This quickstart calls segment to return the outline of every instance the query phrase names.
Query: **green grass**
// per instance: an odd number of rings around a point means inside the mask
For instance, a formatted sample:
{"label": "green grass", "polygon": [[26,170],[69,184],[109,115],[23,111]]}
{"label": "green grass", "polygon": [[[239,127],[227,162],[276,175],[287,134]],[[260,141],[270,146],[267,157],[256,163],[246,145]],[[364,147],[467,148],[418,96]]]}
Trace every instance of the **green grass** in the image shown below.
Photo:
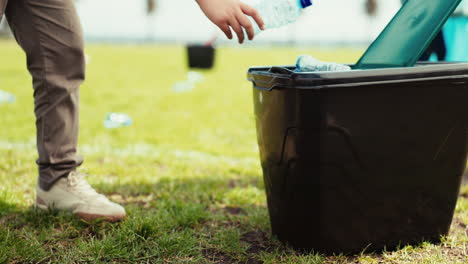
{"label": "green grass", "polygon": [[[98,222],[88,223],[61,212],[43,213],[32,208],[37,169],[34,161],[37,155],[34,147],[35,137],[31,80],[25,68],[25,58],[20,49],[12,41],[0,41],[0,89],[17,94],[17,103],[0,106],[0,242],[0,263],[265,263],[467,263],[468,248],[467,227],[468,223],[468,188],[464,187],[458,203],[451,233],[440,245],[424,244],[418,247],[405,247],[396,251],[373,254],[364,253],[353,256],[328,256],[316,254],[302,254],[282,245],[271,235],[256,141],[251,95],[251,85],[245,80],[247,67],[254,65],[275,65],[292,64],[299,54],[310,53],[323,60],[354,63],[363,51],[348,49],[238,48],[218,48],[216,67],[213,71],[203,72],[205,80],[192,91],[184,93],[173,93],[172,86],[176,81],[185,79],[187,71],[183,46],[133,46],[89,45],[86,52],[90,55],[87,80],[81,91],[81,114],[80,151],[86,159],[83,169],[92,175],[89,180],[97,189],[124,205],[130,215],[126,221],[116,224]],[[127,112],[134,120],[133,126],[114,130],[104,129],[102,122],[107,112]]]}

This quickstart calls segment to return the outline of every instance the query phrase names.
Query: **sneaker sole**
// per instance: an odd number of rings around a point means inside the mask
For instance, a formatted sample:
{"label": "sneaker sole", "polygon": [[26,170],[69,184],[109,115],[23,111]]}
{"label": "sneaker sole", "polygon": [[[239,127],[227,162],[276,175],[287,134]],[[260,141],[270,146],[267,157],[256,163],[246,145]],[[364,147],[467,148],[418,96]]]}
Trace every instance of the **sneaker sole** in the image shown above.
{"label": "sneaker sole", "polygon": [[108,222],[118,222],[124,220],[126,217],[126,215],[101,215],[84,213],[80,212],[82,213],[75,213],[76,216],[83,220],[88,221],[100,220]]}
{"label": "sneaker sole", "polygon": [[50,209],[48,207],[43,200],[38,197],[36,197],[36,200],[34,206],[39,209],[46,211]]}
{"label": "sneaker sole", "polygon": [[[124,220],[126,217],[126,215],[105,215],[91,214],[80,212],[76,213],[73,214],[77,216],[77,217],[86,221],[91,221],[100,220],[108,222],[118,222]],[[43,200],[38,197],[37,196],[35,204],[35,207],[42,210],[47,211],[49,210],[49,208],[45,203]]]}

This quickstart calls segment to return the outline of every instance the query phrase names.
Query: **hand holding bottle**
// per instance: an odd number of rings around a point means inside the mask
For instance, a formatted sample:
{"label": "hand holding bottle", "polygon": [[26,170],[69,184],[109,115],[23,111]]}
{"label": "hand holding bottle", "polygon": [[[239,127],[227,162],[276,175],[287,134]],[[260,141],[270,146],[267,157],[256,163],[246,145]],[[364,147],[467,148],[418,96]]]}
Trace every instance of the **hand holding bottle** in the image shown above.
{"label": "hand holding bottle", "polygon": [[243,27],[247,33],[249,40],[253,39],[255,34],[254,31],[254,27],[248,17],[248,16],[252,17],[260,29],[263,29],[264,23],[256,9],[238,0],[196,0],[202,10],[207,17],[222,30],[229,39],[233,38],[230,28],[236,33],[240,44],[242,44],[244,40],[244,36]]}

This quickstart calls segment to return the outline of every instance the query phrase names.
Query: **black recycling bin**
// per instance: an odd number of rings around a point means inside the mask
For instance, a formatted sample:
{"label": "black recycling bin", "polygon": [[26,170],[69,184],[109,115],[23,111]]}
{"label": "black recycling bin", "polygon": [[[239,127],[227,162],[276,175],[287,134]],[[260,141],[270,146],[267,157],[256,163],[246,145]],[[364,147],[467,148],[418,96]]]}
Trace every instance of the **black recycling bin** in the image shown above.
{"label": "black recycling bin", "polygon": [[439,242],[441,235],[447,235],[451,223],[466,163],[468,140],[468,64],[427,63],[408,68],[393,68],[339,72],[293,73],[293,68],[283,67],[257,67],[248,69],[248,80],[254,84],[254,102],[258,141],[273,235],[296,248],[327,253],[352,253],[364,250],[389,250],[408,244],[416,244],[424,241]]}
{"label": "black recycling bin", "polygon": [[210,69],[213,67],[215,54],[215,49],[213,46],[207,45],[188,45],[187,48],[187,56],[188,60],[189,68]]}

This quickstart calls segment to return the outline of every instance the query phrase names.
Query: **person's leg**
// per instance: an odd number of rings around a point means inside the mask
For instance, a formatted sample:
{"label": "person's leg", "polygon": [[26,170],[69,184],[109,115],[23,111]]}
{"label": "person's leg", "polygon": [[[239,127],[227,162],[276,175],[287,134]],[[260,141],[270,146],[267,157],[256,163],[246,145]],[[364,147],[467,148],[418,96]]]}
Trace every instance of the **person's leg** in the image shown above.
{"label": "person's leg", "polygon": [[3,17],[4,11],[6,7],[8,0],[0,0],[0,22],[1,22]]}
{"label": "person's leg", "polygon": [[444,37],[442,31],[440,31],[436,36],[429,46],[422,55],[419,60],[422,61],[428,61],[432,54],[432,53],[436,53],[437,57],[438,57],[438,61],[442,61],[445,60],[446,54],[446,47]]}
{"label": "person's leg", "polygon": [[75,168],[82,164],[82,158],[77,155],[79,87],[85,76],[85,69],[82,32],[78,17],[72,0],[11,0],[6,6],[5,13],[13,33],[17,41],[26,53],[28,69],[33,79],[36,121],[39,175],[36,204],[39,208],[46,209],[53,207],[64,210],[69,210],[82,217],[90,219],[101,217],[113,220],[121,220],[125,215],[125,210],[120,206],[107,200],[104,196],[97,194],[89,185],[81,174],[75,172]]}
{"label": "person's leg", "polygon": [[59,178],[65,176],[82,163],[82,158],[77,155],[78,117],[78,102],[79,86],[84,79],[85,69],[82,35],[79,21],[71,0],[15,0],[9,2],[6,7],[5,14],[15,37],[17,41],[26,53],[28,69],[33,79],[37,136],[37,146],[39,157],[37,161],[39,168],[39,184],[42,189],[49,190]]}
{"label": "person's leg", "polygon": [[433,52],[432,42],[431,44],[424,52],[419,59],[419,61],[428,61],[431,56]]}
{"label": "person's leg", "polygon": [[433,42],[433,48],[438,58],[438,61],[444,61],[446,58],[447,51],[444,36],[442,30],[437,34],[437,35]]}

